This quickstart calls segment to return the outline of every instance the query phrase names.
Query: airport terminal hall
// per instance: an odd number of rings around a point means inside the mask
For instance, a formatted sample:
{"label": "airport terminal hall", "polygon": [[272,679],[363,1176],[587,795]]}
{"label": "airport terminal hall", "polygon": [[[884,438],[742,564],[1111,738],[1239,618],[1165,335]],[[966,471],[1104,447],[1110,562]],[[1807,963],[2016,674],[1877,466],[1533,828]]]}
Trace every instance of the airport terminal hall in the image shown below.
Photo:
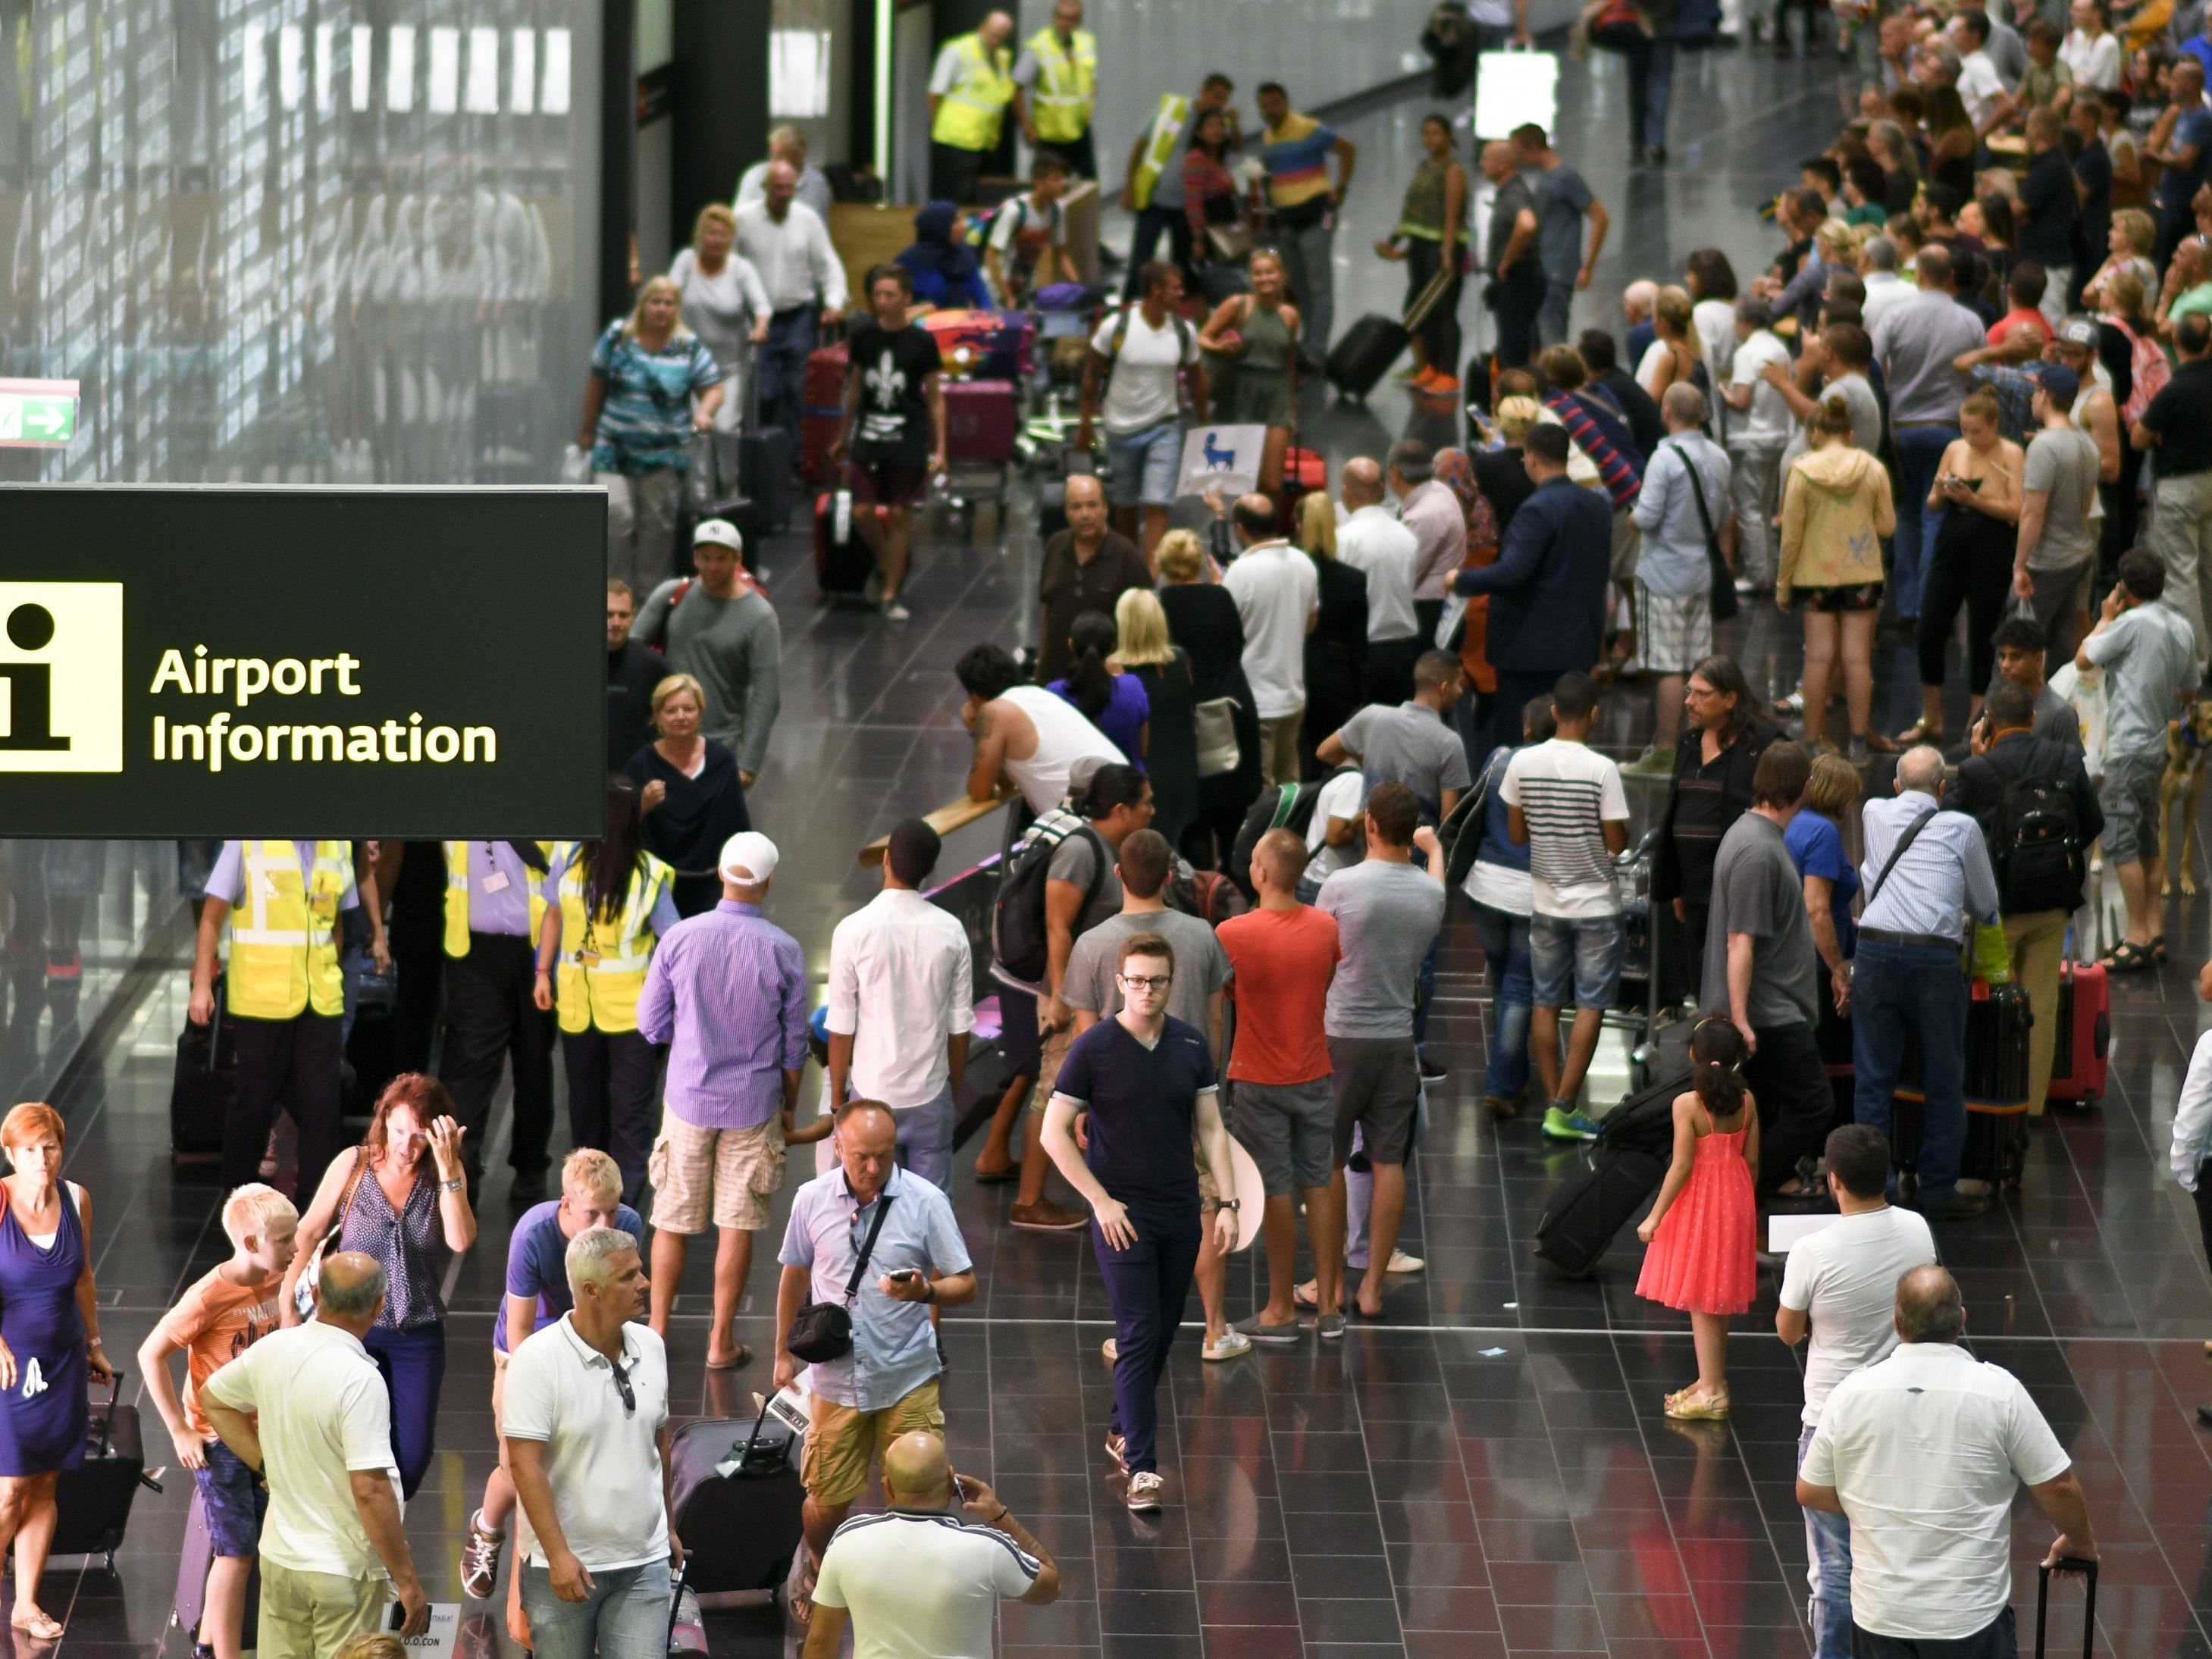
{"label": "airport terminal hall", "polygon": [[2212,1659],[2212,10],[2194,0],[0,0],[0,1659]]}

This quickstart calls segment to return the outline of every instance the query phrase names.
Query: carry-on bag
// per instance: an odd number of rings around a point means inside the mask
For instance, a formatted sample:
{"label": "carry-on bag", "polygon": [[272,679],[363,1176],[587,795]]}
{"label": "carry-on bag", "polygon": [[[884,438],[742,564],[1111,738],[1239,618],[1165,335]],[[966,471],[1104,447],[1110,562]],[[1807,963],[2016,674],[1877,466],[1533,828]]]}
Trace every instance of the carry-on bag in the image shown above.
{"label": "carry-on bag", "polygon": [[218,974],[213,985],[214,1014],[204,1027],[186,1020],[179,1036],[169,1107],[172,1160],[178,1166],[213,1165],[221,1160],[225,1121],[237,1097],[238,1081],[234,1036],[229,1027],[222,975]]}
{"label": "carry-on bag", "polygon": [[113,1554],[124,1540],[136,1494],[142,1486],[158,1493],[163,1490],[156,1476],[145,1471],[139,1413],[135,1406],[118,1402],[123,1372],[118,1369],[109,1379],[107,1401],[88,1424],[87,1448],[81,1466],[59,1472],[56,1488],[57,1522],[51,1549],[55,1555],[104,1555],[112,1570]]}
{"label": "carry-on bag", "polygon": [[2094,1647],[2096,1595],[2100,1565],[2097,1561],[2075,1558],[2063,1558],[2054,1565],[2039,1564],[2035,1652],[2036,1659],[2045,1659],[2050,1578],[2053,1571],[2062,1573],[2080,1572],[2086,1579],[2082,1652],[2085,1659],[2089,1659]]}
{"label": "carry-on bag", "polygon": [[1570,1279],[1589,1276],[1621,1230],[1653,1196],[1666,1174],[1670,1158],[1637,1146],[1616,1151],[1600,1148],[1560,1182],[1546,1206],[1536,1231],[1534,1254]]}
{"label": "carry-on bag", "polygon": [[2109,980],[2102,963],[2063,963],[2056,1018],[2057,1039],[2047,1099],[2094,1107],[2106,1088],[2111,1032]]}
{"label": "carry-on bag", "polygon": [[685,1584],[699,1595],[774,1589],[783,1583],[796,1551],[802,1547],[801,1509],[805,1495],[800,1483],[795,1432],[780,1419],[770,1414],[767,1401],[750,1427],[737,1419],[690,1423],[678,1431],[672,1444],[672,1481],[671,1509],[676,1531],[686,1546]]}
{"label": "carry-on bag", "polygon": [[1362,317],[1331,346],[1324,361],[1324,372],[1329,383],[1345,400],[1363,401],[1404,351],[1410,339],[1407,330],[1396,319],[1377,313]]}

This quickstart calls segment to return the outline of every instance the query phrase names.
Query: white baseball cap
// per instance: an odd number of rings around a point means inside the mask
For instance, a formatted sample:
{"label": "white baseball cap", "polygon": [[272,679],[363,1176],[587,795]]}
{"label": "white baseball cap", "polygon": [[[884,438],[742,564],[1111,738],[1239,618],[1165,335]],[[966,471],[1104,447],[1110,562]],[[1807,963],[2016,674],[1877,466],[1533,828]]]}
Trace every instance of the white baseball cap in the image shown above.
{"label": "white baseball cap", "polygon": [[692,541],[694,546],[710,544],[723,546],[741,556],[744,550],[743,538],[737,527],[727,520],[714,518],[702,521],[695,528]]}
{"label": "white baseball cap", "polygon": [[773,875],[781,859],[777,849],[769,837],[758,832],[746,831],[732,836],[722,845],[717,867],[723,879],[742,885],[757,885],[767,882]]}

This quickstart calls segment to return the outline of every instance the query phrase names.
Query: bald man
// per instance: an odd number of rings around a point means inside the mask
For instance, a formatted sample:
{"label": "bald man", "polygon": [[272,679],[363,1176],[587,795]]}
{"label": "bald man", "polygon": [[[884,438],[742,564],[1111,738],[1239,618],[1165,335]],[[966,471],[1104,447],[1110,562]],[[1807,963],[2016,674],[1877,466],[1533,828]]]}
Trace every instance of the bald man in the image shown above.
{"label": "bald man", "polygon": [[1631,283],[1623,291],[1622,307],[1626,326],[1622,343],[1626,362],[1632,366],[1640,364],[1644,354],[1656,337],[1653,319],[1659,285],[1646,278]]}
{"label": "bald man", "polygon": [[1000,1598],[1040,1606],[1055,1601],[1060,1592],[1060,1573],[1052,1557],[980,1478],[953,1474],[943,1438],[918,1430],[896,1437],[883,1454],[884,1479],[890,1510],[850,1520],[838,1528],[822,1562],[802,1659],[836,1659],[849,1621],[858,1651],[983,1655],[993,1651],[993,1619]]}
{"label": "bald man", "polygon": [[1242,550],[1222,582],[1236,604],[1245,637],[1243,662],[1261,728],[1262,777],[1267,787],[1299,780],[1298,737],[1306,706],[1305,641],[1318,622],[1318,580],[1312,558],[1279,536],[1274,505],[1267,495],[1255,493],[1239,497],[1231,511],[1232,527]]}
{"label": "bald man", "polygon": [[1132,588],[1152,588],[1155,576],[1135,541],[1110,526],[1109,506],[1102,481],[1093,473],[1071,475],[1065,483],[1065,511],[1068,526],[1045,539],[1039,582],[1038,683],[1047,684],[1066,676],[1073,662],[1069,637],[1075,618],[1088,611],[1113,617],[1120,594]]}
{"label": "bald man", "polygon": [[1348,517],[1338,527],[1338,561],[1363,573],[1367,585],[1368,649],[1364,676],[1366,701],[1395,706],[1413,696],[1412,669],[1425,643],[1418,625],[1413,599],[1419,550],[1417,537],[1385,505],[1386,490],[1382,466],[1376,460],[1361,456],[1346,462],[1340,475],[1340,495]]}

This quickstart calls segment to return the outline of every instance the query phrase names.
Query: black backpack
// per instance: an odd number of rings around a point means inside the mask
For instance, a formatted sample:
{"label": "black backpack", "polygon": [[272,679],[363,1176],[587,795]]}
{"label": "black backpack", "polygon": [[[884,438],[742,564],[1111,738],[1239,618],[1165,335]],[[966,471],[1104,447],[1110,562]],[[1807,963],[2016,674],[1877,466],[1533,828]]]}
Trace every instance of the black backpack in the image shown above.
{"label": "black backpack", "polygon": [[2069,787],[2061,780],[2031,773],[2008,781],[1989,823],[1988,845],[2001,896],[2000,909],[2007,915],[2075,908],[2080,902],[2085,875],[2080,827]]}
{"label": "black backpack", "polygon": [[1262,790],[1249,807],[1231,848],[1226,873],[1248,896],[1257,899],[1249,877],[1252,855],[1259,839],[1273,829],[1288,829],[1304,836],[1310,827],[1322,788],[1339,776],[1357,768],[1341,768],[1321,780],[1302,783],[1282,783]]}
{"label": "black backpack", "polygon": [[1039,822],[1007,858],[994,909],[991,936],[998,965],[1016,979],[1031,984],[1042,982],[1048,969],[1048,941],[1045,900],[1049,868],[1057,848],[1073,835],[1089,838],[1094,854],[1094,867],[1076,926],[1080,933],[1083,915],[1097,897],[1115,856],[1097,834],[1085,823],[1060,829],[1048,818]]}

